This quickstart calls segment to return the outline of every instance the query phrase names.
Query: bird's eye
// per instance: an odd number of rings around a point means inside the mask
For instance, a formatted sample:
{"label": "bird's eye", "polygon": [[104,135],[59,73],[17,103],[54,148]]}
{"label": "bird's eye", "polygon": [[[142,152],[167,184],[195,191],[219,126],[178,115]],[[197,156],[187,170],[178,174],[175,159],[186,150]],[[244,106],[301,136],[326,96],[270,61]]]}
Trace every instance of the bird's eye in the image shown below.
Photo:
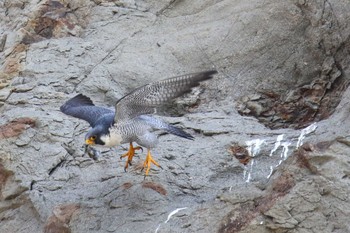
{"label": "bird's eye", "polygon": [[90,140],[93,140],[93,142],[96,138],[95,134],[94,136],[92,136],[91,135]]}

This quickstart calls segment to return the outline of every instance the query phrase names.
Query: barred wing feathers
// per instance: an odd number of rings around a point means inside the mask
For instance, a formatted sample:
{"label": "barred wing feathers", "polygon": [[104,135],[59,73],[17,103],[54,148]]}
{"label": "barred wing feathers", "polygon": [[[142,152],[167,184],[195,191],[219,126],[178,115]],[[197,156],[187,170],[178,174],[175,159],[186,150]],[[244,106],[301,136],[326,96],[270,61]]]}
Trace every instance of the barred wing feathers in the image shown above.
{"label": "barred wing feathers", "polygon": [[180,96],[191,91],[192,88],[198,86],[201,82],[212,78],[217,72],[216,70],[211,70],[213,71],[208,71],[184,75],[171,78],[151,83],[140,87],[136,89],[119,100],[118,101],[115,106],[116,110],[115,122],[120,122],[129,120],[141,115],[147,114],[151,114],[155,112],[155,108],[164,104],[175,98]]}

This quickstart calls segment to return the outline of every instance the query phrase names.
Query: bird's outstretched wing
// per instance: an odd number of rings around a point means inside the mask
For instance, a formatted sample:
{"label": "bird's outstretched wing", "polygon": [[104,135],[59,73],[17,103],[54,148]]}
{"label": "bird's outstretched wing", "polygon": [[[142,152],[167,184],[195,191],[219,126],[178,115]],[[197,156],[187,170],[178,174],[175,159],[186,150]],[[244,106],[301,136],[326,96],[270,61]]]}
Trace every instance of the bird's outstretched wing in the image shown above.
{"label": "bird's outstretched wing", "polygon": [[81,94],[80,93],[63,104],[60,108],[61,111],[66,114],[87,121],[93,128],[94,126],[96,121],[102,116],[106,114],[110,114],[115,112],[114,111],[106,108],[100,107],[95,106],[91,100],[91,99]]}
{"label": "bird's outstretched wing", "polygon": [[204,81],[212,78],[218,72],[215,70],[210,70],[212,71],[199,72],[171,78],[151,83],[140,87],[136,89],[122,98],[118,100],[115,106],[116,110],[116,113],[114,121],[117,123],[131,119],[141,115],[154,113],[156,107],[166,103],[173,99],[191,91],[191,88],[198,86],[201,81]]}

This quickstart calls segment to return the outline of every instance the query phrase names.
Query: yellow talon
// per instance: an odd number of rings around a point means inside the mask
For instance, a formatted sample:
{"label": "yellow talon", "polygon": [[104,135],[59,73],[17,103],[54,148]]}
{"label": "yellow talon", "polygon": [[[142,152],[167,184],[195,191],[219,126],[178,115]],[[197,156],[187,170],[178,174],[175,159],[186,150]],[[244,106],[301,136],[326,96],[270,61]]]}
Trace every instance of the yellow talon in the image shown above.
{"label": "yellow talon", "polygon": [[130,141],[130,146],[128,152],[124,154],[121,157],[120,155],[121,160],[123,157],[128,157],[126,163],[125,167],[124,168],[125,171],[127,171],[128,166],[133,164],[131,164],[131,163],[136,150],[141,150],[143,151],[142,147],[138,146],[137,147],[133,147],[132,141],[131,143]]}
{"label": "yellow talon", "polygon": [[160,167],[161,169],[161,167],[152,157],[149,149],[148,148],[148,152],[145,160],[143,165],[143,169],[146,168],[145,176],[147,176],[149,172],[151,164],[152,163],[158,167]]}

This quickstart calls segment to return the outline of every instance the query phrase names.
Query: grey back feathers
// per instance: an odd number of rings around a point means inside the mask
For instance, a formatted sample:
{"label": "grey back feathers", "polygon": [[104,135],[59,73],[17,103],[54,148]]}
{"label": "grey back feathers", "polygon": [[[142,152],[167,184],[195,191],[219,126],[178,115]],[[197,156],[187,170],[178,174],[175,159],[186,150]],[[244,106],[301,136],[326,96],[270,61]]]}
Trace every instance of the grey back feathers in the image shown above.
{"label": "grey back feathers", "polygon": [[[91,100],[91,99],[81,94],[79,94],[69,100],[60,107],[60,110],[64,113],[71,116],[87,121],[90,125],[92,127],[94,127],[99,119],[100,118],[106,114],[107,114],[112,118],[112,122],[113,122],[114,114],[115,116],[114,111],[106,108],[100,107],[95,106]],[[107,119],[102,119],[105,120]]]}
{"label": "grey back feathers", "polygon": [[151,114],[155,112],[155,107],[159,106],[168,102],[173,99],[191,91],[192,88],[198,86],[201,82],[212,78],[217,72],[216,70],[209,71],[196,73],[179,76],[155,82],[145,85],[135,90],[122,98],[117,102],[115,107],[116,111],[115,121],[116,123],[129,120],[141,115],[147,114]]}

